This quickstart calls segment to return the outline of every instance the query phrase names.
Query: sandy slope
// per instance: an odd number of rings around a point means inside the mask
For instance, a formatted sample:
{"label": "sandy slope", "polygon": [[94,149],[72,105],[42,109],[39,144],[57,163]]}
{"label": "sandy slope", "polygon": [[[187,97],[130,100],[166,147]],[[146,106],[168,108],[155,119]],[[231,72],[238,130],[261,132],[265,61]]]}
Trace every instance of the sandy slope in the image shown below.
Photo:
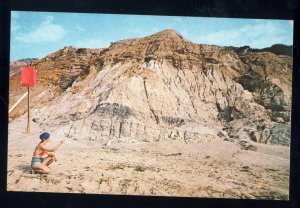
{"label": "sandy slope", "polygon": [[[47,175],[31,174],[29,165],[34,147],[39,141],[38,136],[43,130],[32,123],[32,133],[28,135],[22,133],[26,125],[26,118],[22,117],[10,123],[9,130],[8,177],[7,190],[12,191],[63,192],[109,194],[152,195],[215,197],[235,198],[288,199],[289,179],[289,148],[285,147],[256,144],[257,151],[242,150],[240,146],[231,142],[215,139],[195,144],[186,144],[173,140],[154,143],[118,143],[105,147],[88,146],[75,141],[67,140],[57,153],[58,162],[51,165],[51,173]],[[63,139],[54,134],[50,146]]]}

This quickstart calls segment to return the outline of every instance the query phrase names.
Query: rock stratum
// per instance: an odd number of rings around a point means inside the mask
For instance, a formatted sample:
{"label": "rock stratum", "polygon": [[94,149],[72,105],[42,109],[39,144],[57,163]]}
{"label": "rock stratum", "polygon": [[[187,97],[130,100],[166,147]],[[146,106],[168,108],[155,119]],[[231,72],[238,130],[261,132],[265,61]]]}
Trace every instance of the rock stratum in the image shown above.
{"label": "rock stratum", "polygon": [[[31,65],[35,66],[38,71],[38,87],[34,88],[32,93],[33,111],[33,120],[46,129],[56,129],[58,125],[66,137],[82,141],[100,144],[105,144],[124,139],[140,140],[150,142],[168,139],[182,140],[186,142],[195,142],[216,137],[221,137],[228,140],[251,140],[255,142],[284,145],[289,146],[290,142],[291,84],[292,80],[292,57],[263,51],[255,52],[247,47],[238,48],[213,46],[193,43],[185,39],[174,30],[166,30],[144,38],[122,40],[111,44],[107,49],[91,49],[66,47],[41,59],[33,61]],[[19,85],[19,74],[15,74],[10,81],[11,105],[20,95],[22,90]],[[24,113],[27,108],[21,106],[10,116],[14,118]]]}

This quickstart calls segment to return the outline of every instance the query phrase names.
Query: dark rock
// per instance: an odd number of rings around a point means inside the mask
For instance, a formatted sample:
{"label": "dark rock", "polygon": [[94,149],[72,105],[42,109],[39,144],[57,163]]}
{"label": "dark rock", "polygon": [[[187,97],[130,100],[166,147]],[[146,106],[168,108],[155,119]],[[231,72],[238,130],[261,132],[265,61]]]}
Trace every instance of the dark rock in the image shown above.
{"label": "dark rock", "polygon": [[277,96],[272,98],[271,98],[270,102],[268,106],[272,111],[281,111],[285,110],[285,106],[287,105],[283,98],[281,97]]}
{"label": "dark rock", "polygon": [[144,60],[147,64],[148,63],[152,60],[156,60],[156,58],[154,56],[150,55],[149,55],[145,57]]}
{"label": "dark rock", "polygon": [[267,143],[272,144],[287,146],[291,145],[290,144],[291,134],[291,128],[290,124],[279,124],[277,125],[276,125],[271,129],[270,134],[268,138]]}
{"label": "dark rock", "polygon": [[270,113],[271,120],[277,122],[282,123],[291,121],[290,120],[290,112],[288,111],[274,111]]}
{"label": "dark rock", "polygon": [[93,113],[97,113],[104,116],[117,117],[117,118],[126,119],[133,115],[132,109],[127,106],[121,105],[117,103],[99,103],[101,104],[97,105]]}
{"label": "dark rock", "polygon": [[251,140],[255,142],[259,141],[258,140],[258,138],[256,136],[254,131],[250,131],[252,132],[248,132],[250,133],[248,134]]}
{"label": "dark rock", "polygon": [[226,121],[224,122],[229,122],[234,120],[235,119],[240,119],[245,117],[245,115],[234,106],[227,106],[224,108],[223,109],[221,108],[219,103],[218,102],[216,103],[219,114],[220,115],[218,115],[220,119]]}
{"label": "dark rock", "polygon": [[247,141],[246,141],[243,140],[239,142],[240,145],[243,150],[246,150],[257,151],[257,147],[251,144]]}
{"label": "dark rock", "polygon": [[162,120],[163,122],[168,124],[169,125],[175,125],[179,127],[180,126],[184,124],[185,123],[184,119],[176,117],[168,116],[162,116]]}
{"label": "dark rock", "polygon": [[75,76],[68,77],[66,76],[62,76],[60,82],[60,88],[64,90],[65,90],[70,87],[71,87],[74,82],[75,81],[77,77]]}
{"label": "dark rock", "polygon": [[239,83],[244,87],[244,89],[248,90],[249,92],[253,92],[257,89],[258,85],[258,81],[257,77],[250,75],[246,75],[239,77],[240,78],[236,81]]}

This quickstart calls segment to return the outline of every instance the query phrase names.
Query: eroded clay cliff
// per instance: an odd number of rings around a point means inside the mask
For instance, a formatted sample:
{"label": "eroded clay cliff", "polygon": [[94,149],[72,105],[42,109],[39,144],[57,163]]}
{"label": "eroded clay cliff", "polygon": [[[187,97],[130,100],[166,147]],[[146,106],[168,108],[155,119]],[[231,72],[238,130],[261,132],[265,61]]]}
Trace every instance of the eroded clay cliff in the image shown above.
{"label": "eroded clay cliff", "polygon": [[[263,143],[289,145],[290,141],[291,86],[292,78],[292,56],[279,55],[266,51],[252,51],[247,47],[239,48],[214,46],[192,43],[173,30],[165,30],[145,38],[122,40],[111,44],[107,49],[89,49],[66,47],[41,59],[33,61],[32,65],[38,70],[38,86],[32,90],[32,104],[33,108],[32,119],[47,131],[55,131],[63,136],[91,144],[107,145],[113,142],[132,141],[140,141],[151,142],[170,139],[181,140],[187,143],[213,139],[218,137],[241,144],[245,148],[255,148],[247,146],[247,140]],[[11,77],[11,105],[22,93],[16,80],[20,78],[15,75]],[[11,118],[17,117],[26,111],[24,103],[12,113]]]}

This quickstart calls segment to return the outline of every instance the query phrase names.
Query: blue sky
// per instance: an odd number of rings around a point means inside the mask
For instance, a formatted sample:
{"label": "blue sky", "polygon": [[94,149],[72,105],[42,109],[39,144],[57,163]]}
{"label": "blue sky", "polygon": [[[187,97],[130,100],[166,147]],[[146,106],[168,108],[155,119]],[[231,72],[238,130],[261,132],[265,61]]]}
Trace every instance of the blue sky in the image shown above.
{"label": "blue sky", "polygon": [[41,58],[66,46],[93,48],[100,48],[107,47],[113,42],[128,38],[144,37],[165,29],[173,29],[177,31],[186,39],[196,43],[209,44],[223,46],[241,46],[248,45],[254,48],[263,48],[279,43],[288,45],[292,45],[293,39],[293,22],[286,20],[269,20],[247,19],[219,18],[189,17],[161,16],[129,15],[95,14],[43,12],[21,12],[13,11],[11,15],[11,52],[10,56],[12,61],[24,58]]}

